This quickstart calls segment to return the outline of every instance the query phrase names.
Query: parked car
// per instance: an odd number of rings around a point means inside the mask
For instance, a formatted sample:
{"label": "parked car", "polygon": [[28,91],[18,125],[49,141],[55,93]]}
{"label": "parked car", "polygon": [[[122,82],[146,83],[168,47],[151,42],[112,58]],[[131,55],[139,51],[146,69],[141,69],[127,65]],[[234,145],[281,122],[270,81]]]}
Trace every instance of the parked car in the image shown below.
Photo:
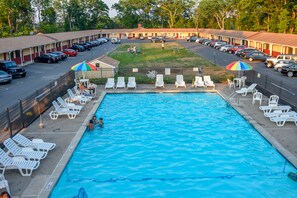
{"label": "parked car", "polygon": [[214,46],[212,46],[216,49],[218,49],[222,46],[228,44],[226,42],[222,42],[218,41],[220,42],[215,42]]}
{"label": "parked car", "polygon": [[281,72],[283,74],[288,76],[289,77],[297,76],[297,63],[292,63],[286,66],[283,66]]}
{"label": "parked car", "polygon": [[269,56],[262,52],[257,51],[259,52],[246,53],[248,54],[244,55],[246,56],[244,57],[250,61],[260,61],[265,62],[267,57]]}
{"label": "parked car", "polygon": [[239,56],[242,58],[246,58],[246,55],[253,52],[260,52],[256,49],[252,48],[246,48],[242,50]]}
{"label": "parked car", "polygon": [[140,40],[144,40],[146,38],[144,36],[140,36],[139,38]]}
{"label": "parked car", "polygon": [[120,44],[121,42],[122,41],[118,38],[111,38],[111,43],[114,44]]}
{"label": "parked car", "polygon": [[191,36],[187,38],[187,41],[190,42],[194,42],[199,38],[196,36]]}
{"label": "parked car", "polygon": [[239,46],[235,46],[232,48],[227,49],[226,52],[230,53],[230,54],[234,53],[238,50],[240,49],[244,49],[247,48],[243,45],[237,45]]}
{"label": "parked car", "polygon": [[12,75],[0,70],[0,83],[10,83],[12,80]]}
{"label": "parked car", "polygon": [[16,62],[12,61],[0,61],[0,70],[4,71],[9,74],[12,75],[13,78],[18,76],[23,77],[27,76],[26,75],[26,73],[25,69],[17,65]]}
{"label": "parked car", "polygon": [[229,49],[233,48],[235,46],[231,45],[227,44],[228,45],[221,46],[219,50],[223,52],[225,52]]}
{"label": "parked car", "polygon": [[210,41],[209,46],[214,47],[215,43],[218,42],[224,42],[222,40],[214,39]]}
{"label": "parked car", "polygon": [[282,60],[293,60],[297,61],[297,54],[279,54],[276,58],[272,57],[267,59],[266,62],[266,66],[269,67],[269,68],[274,66],[277,62],[277,61]]}
{"label": "parked car", "polygon": [[287,66],[288,65],[296,62],[297,61],[287,60],[279,60],[274,66],[274,70],[279,71],[277,72],[281,72],[281,70],[283,66]]}
{"label": "parked car", "polygon": [[77,56],[78,53],[76,53],[78,52],[73,49],[64,49],[63,52],[65,54],[68,56],[74,57]]}
{"label": "parked car", "polygon": [[206,39],[205,39],[200,43],[204,45],[209,45],[211,41],[212,40]]}
{"label": "parked car", "polygon": [[51,63],[57,63],[58,61],[58,57],[54,54],[43,54],[39,56],[34,59],[34,62],[38,62]]}
{"label": "parked car", "polygon": [[51,52],[48,54],[52,54],[57,55],[57,56],[59,60],[63,60],[67,59],[67,55],[60,51],[54,51],[56,52]]}
{"label": "parked car", "polygon": [[84,47],[84,46],[76,44],[71,47],[71,48],[79,52],[82,52],[86,50]]}
{"label": "parked car", "polygon": [[90,51],[92,47],[93,46],[89,43],[79,43],[79,45],[83,46],[86,50]]}
{"label": "parked car", "polygon": [[152,36],[148,36],[147,39],[150,40],[152,39]]}
{"label": "parked car", "polygon": [[152,38],[151,41],[153,43],[159,43],[166,42],[166,40],[161,37],[154,37],[156,38]]}

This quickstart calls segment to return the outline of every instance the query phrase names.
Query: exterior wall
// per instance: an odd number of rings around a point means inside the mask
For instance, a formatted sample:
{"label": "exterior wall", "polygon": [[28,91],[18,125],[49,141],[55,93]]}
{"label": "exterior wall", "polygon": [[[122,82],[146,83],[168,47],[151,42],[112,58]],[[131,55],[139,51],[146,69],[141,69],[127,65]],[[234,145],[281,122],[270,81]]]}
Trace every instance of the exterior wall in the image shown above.
{"label": "exterior wall", "polygon": [[278,45],[273,45],[272,48],[272,54],[271,55],[276,57],[277,55],[281,54],[281,50],[282,46]]}
{"label": "exterior wall", "polygon": [[241,40],[236,38],[235,37],[233,45],[241,45]]}
{"label": "exterior wall", "polygon": [[4,59],[4,54],[0,54],[0,60],[4,60],[5,58]]}

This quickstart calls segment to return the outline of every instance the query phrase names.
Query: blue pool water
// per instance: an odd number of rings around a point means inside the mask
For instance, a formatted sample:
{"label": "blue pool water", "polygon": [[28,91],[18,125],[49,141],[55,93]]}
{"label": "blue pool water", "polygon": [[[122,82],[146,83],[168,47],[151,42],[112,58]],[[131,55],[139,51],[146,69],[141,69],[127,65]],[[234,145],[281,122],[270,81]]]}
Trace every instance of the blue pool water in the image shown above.
{"label": "blue pool water", "polygon": [[292,171],[296,172],[295,168],[266,141],[253,127],[218,95],[213,93],[179,93],[177,94],[107,94],[96,113],[97,117],[103,117],[105,122],[104,129],[96,126],[94,131],[86,131],[81,141],[59,180],[51,195],[52,198],[70,198],[76,196],[80,188],[84,188],[89,197],[212,197],[297,197],[297,183],[288,178],[287,174]]}

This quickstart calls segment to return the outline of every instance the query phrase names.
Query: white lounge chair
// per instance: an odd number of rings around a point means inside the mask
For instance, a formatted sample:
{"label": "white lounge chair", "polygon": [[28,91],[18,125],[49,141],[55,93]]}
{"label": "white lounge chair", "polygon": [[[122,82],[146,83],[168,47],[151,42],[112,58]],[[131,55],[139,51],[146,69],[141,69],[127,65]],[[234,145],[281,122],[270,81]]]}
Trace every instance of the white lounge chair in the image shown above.
{"label": "white lounge chair", "polygon": [[115,83],[114,78],[108,78],[106,84],[105,85],[105,89],[114,89],[115,87]]}
{"label": "white lounge chair", "polygon": [[56,101],[53,101],[52,103],[55,109],[56,110],[51,111],[49,114],[50,118],[53,120],[54,120],[58,119],[59,115],[67,115],[69,119],[75,119],[76,117],[79,113],[78,111],[75,111],[68,108],[62,108],[58,105]]}
{"label": "white lounge chair", "polygon": [[156,77],[155,88],[162,87],[164,88],[163,74],[157,74]]}
{"label": "white lounge chair", "polygon": [[127,89],[131,88],[132,90],[132,88],[136,89],[136,82],[135,77],[130,77],[128,78]]}
{"label": "white lounge chair", "polygon": [[71,91],[73,90],[69,89],[67,91],[69,95],[69,96],[70,97],[66,98],[66,102],[68,103],[76,101],[79,101],[81,105],[82,104],[86,104],[87,100],[88,101],[90,100],[84,96],[80,95],[76,95]]}
{"label": "white lounge chair", "polygon": [[79,114],[83,106],[77,105],[76,105],[73,103],[68,103],[64,101],[61,97],[58,97],[57,100],[60,104],[61,108],[68,108],[74,111],[78,111]]}
{"label": "white lounge chair", "polygon": [[269,118],[276,117],[282,115],[292,116],[297,115],[297,113],[294,111],[290,111],[284,112],[281,110],[275,110],[269,113],[264,113],[264,116]]}
{"label": "white lounge chair", "polygon": [[27,160],[23,157],[11,157],[0,148],[0,170],[3,175],[5,171],[5,170],[12,169],[18,169],[22,176],[30,176],[34,170],[38,168],[40,164],[40,161],[37,161]]}
{"label": "white lounge chair", "polygon": [[285,126],[283,125],[287,122],[294,122],[297,127],[297,115],[295,111],[295,114],[290,114],[284,113],[283,115],[283,113],[278,116],[272,117],[269,119],[273,122],[276,122],[277,126]]}
{"label": "white lounge chair", "polygon": [[235,88],[235,84],[233,80],[232,82],[230,79],[227,79],[228,85],[229,85],[229,89],[233,88],[231,87]]}
{"label": "white lounge chair", "polygon": [[125,80],[124,77],[118,77],[117,80],[116,89],[121,88],[125,88],[126,86]]}
{"label": "white lounge chair", "polygon": [[278,104],[279,98],[280,97],[276,95],[272,95],[269,97],[268,104],[270,106],[277,106]]}
{"label": "white lounge chair", "polygon": [[17,145],[11,138],[9,138],[4,141],[4,144],[7,149],[8,149],[8,153],[11,153],[14,157],[21,156],[25,158],[25,159],[39,161],[47,156],[47,152],[41,151],[36,151],[29,147],[22,148]]}
{"label": "white lounge chair", "polygon": [[204,81],[205,85],[205,86],[210,87],[215,87],[215,85],[213,81],[211,80],[210,76],[203,76]]}
{"label": "white lounge chair", "polygon": [[257,90],[255,89],[257,85],[258,84],[254,83],[252,84],[247,88],[241,88],[241,89],[236,91],[237,94],[242,94],[240,95],[245,96],[249,93],[253,93]]}
{"label": "white lounge chair", "polygon": [[193,85],[195,88],[200,87],[204,87],[205,86],[203,81],[202,77],[198,76],[195,76],[195,80],[193,84]]}
{"label": "white lounge chair", "polygon": [[41,139],[35,139],[31,140],[27,138],[19,133],[12,138],[12,139],[20,145],[24,147],[30,147],[37,150],[47,152],[55,148],[56,144],[55,143],[45,142]]}
{"label": "white lounge chair", "polygon": [[256,101],[259,101],[260,106],[262,102],[262,98],[263,94],[262,93],[257,91],[257,92],[254,93],[253,96],[252,104],[254,105]]}
{"label": "white lounge chair", "polygon": [[273,111],[277,110],[281,110],[283,112],[287,112],[291,110],[291,107],[289,105],[285,105],[271,106],[267,105],[269,106],[261,106],[258,108],[264,112],[264,116],[266,116],[266,113],[271,113]]}
{"label": "white lounge chair", "polygon": [[4,174],[1,174],[0,177],[0,189],[4,189],[5,187],[6,191],[7,192],[8,192],[10,196],[10,189],[8,183],[9,182],[5,179]]}
{"label": "white lounge chair", "polygon": [[83,96],[89,100],[90,102],[94,97],[95,99],[95,95],[90,93],[90,91],[86,89],[87,90],[82,91],[78,90],[79,89],[75,86],[74,85],[74,90],[76,95],[79,96]]}
{"label": "white lounge chair", "polygon": [[176,79],[175,84],[176,88],[183,87],[187,88],[186,87],[186,84],[183,78],[183,75],[176,75]]}

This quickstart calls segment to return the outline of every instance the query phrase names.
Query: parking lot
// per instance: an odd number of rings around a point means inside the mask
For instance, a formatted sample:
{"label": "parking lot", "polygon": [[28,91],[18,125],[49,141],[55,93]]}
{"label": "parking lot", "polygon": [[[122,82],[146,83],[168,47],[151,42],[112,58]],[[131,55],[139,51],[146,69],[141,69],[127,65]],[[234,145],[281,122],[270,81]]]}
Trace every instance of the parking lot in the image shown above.
{"label": "parking lot", "polygon": [[[68,57],[68,59],[55,64],[40,63],[36,63],[24,66],[27,72],[27,76],[24,78],[14,78],[11,84],[4,84],[0,85],[0,93],[1,97],[0,106],[0,113],[12,105],[17,104],[18,99],[22,99],[32,94],[37,90],[45,86],[70,70],[70,67],[77,63],[85,60],[88,61],[107,53],[114,49],[119,45],[109,42],[94,48],[90,51],[80,52],[77,57]],[[165,42],[177,42],[186,48],[205,58],[219,66],[225,67],[225,66],[234,61],[243,60],[235,55],[222,52],[213,48],[192,42],[190,43],[185,40],[168,40]],[[244,60],[245,61],[252,65],[254,70],[264,75],[268,75],[277,81],[281,81],[295,88],[297,81],[297,77],[290,78],[279,73],[270,68],[265,67],[264,63],[258,62],[251,62]],[[122,43],[131,43],[138,42],[151,43],[147,40],[122,40]]]}

